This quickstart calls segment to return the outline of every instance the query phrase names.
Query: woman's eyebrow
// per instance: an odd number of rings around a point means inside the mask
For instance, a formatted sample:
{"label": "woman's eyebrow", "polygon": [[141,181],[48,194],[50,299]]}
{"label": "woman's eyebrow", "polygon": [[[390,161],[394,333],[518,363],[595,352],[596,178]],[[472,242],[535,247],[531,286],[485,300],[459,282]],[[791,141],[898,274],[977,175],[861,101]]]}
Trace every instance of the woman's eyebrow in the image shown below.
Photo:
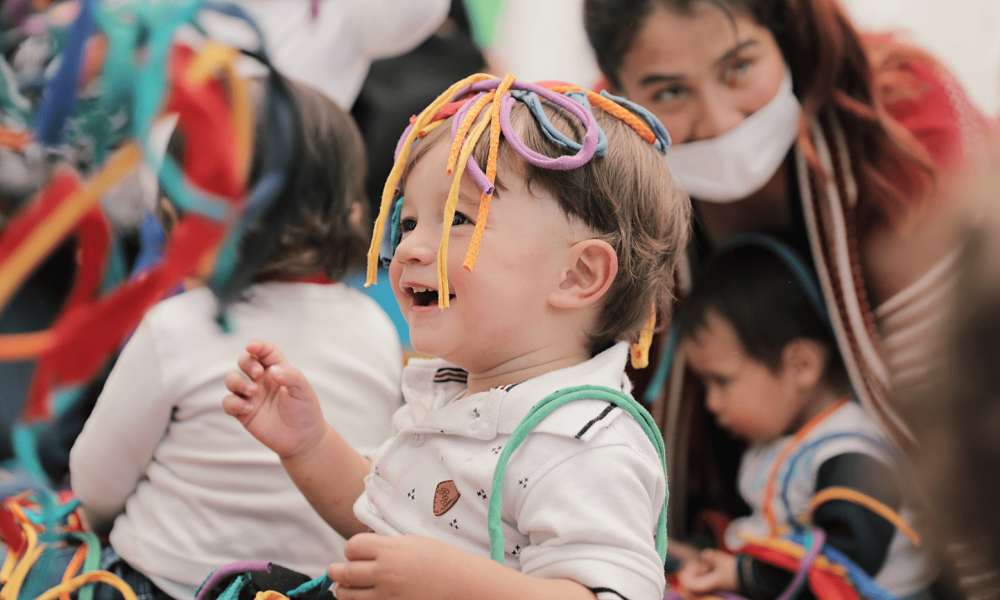
{"label": "woman's eyebrow", "polygon": [[[684,74],[671,74],[653,73],[642,77],[639,82],[640,87],[665,83],[673,83],[685,81],[688,77]],[[759,44],[758,40],[754,39],[750,39],[739,43],[727,51],[713,63],[713,67],[718,67],[732,60],[741,51],[747,48]]]}
{"label": "woman's eyebrow", "polygon": [[649,74],[640,79],[639,84],[642,87],[658,84],[680,82],[687,79],[687,75],[673,74]]}
{"label": "woman's eyebrow", "polygon": [[721,66],[728,62],[732,61],[735,56],[741,51],[747,48],[758,44],[757,39],[750,39],[740,43],[733,47],[715,61],[714,66],[716,67]]}

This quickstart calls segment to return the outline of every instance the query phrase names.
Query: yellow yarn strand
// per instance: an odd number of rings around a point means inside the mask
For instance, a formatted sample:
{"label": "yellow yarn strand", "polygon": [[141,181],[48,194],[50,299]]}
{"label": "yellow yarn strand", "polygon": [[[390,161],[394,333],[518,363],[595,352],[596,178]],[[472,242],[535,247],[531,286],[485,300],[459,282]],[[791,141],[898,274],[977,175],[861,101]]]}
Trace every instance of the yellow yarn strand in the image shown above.
{"label": "yellow yarn strand", "polygon": [[18,555],[9,549],[3,563],[2,568],[0,568],[0,584],[6,584],[17,564],[20,555]]}
{"label": "yellow yarn strand", "polygon": [[467,112],[457,130],[449,152],[448,162],[446,168],[446,175],[450,176],[453,174],[456,163],[465,140],[468,133],[476,119],[482,111],[486,104],[493,100],[498,95],[496,90],[487,93],[474,103]]}
{"label": "yellow yarn strand", "polygon": [[[801,561],[807,552],[805,548],[790,541],[784,538],[774,537],[761,537],[750,534],[741,533],[739,536],[745,542],[774,550],[795,558]],[[834,562],[821,554],[816,557],[813,564],[817,568],[844,577],[848,577],[848,572],[844,566]]]}
{"label": "yellow yarn strand", "polygon": [[34,600],[56,600],[62,593],[74,591],[89,583],[101,582],[113,586],[121,593],[125,600],[137,600],[137,596],[130,586],[117,576],[107,571],[91,571],[77,576],[50,589]]}
{"label": "yellow yarn strand", "polygon": [[442,234],[438,256],[438,304],[440,309],[449,308],[449,289],[447,268],[448,246],[451,224],[453,220],[457,205],[461,180],[464,174],[467,161],[482,134],[490,123],[490,119],[483,119],[474,128],[468,137],[462,149],[444,211]]}
{"label": "yellow yarn strand", "polygon": [[251,113],[251,104],[246,81],[237,74],[236,61],[240,55],[238,50],[209,40],[193,59],[185,74],[191,83],[201,85],[212,75],[222,69],[226,73],[232,97],[232,107],[231,120],[236,138],[236,163],[240,180],[245,180],[249,171],[250,155],[252,140]]}
{"label": "yellow yarn strand", "polygon": [[[73,556],[63,575],[61,583],[65,584],[73,578],[78,573],[84,562],[87,554],[88,544],[82,544],[77,550]],[[59,595],[59,600],[71,600],[68,589]]]}
{"label": "yellow yarn strand", "polygon": [[898,513],[883,503],[854,489],[838,486],[823,489],[811,499],[809,512],[810,520],[812,514],[819,505],[831,500],[841,500],[850,502],[864,507],[881,516],[891,523],[911,540],[915,546],[919,547],[921,543],[919,536],[902,518]]}
{"label": "yellow yarn strand", "polygon": [[404,142],[399,155],[388,177],[383,190],[382,199],[379,213],[375,221],[371,244],[368,254],[367,276],[365,287],[376,283],[377,277],[378,261],[383,232],[389,209],[396,187],[399,182],[411,148],[420,130],[425,129],[439,110],[453,98],[456,92],[464,87],[494,77],[487,74],[476,74],[457,82],[440,95],[437,99],[421,112]]}
{"label": "yellow yarn strand", "polygon": [[[485,174],[491,185],[495,184],[501,126],[499,117],[501,101],[514,81],[514,74],[508,73],[496,90],[490,114],[490,144],[486,170]],[[466,270],[471,273],[476,260],[487,220],[492,194],[482,193],[475,228],[463,265]]]}
{"label": "yellow yarn strand", "polygon": [[32,544],[18,563],[9,579],[0,591],[0,600],[17,600],[22,586],[28,572],[35,563],[46,547],[45,543],[35,546]]}
{"label": "yellow yarn strand", "polygon": [[434,130],[440,126],[446,121],[440,119],[439,121],[435,121],[426,126],[418,132],[418,138],[421,139]]}
{"label": "yellow yarn strand", "polygon": [[39,260],[67,234],[89,210],[98,204],[105,191],[140,166],[142,159],[142,153],[134,141],[114,153],[99,171],[78,190],[67,197],[52,213],[46,220],[44,225],[32,231],[4,264],[0,265],[0,306],[3,306],[14,292],[17,284],[33,270]]}
{"label": "yellow yarn strand", "polygon": [[655,330],[657,318],[657,314],[655,301],[652,301],[650,313],[639,335],[638,341],[634,343],[630,346],[630,358],[632,367],[638,369],[642,369],[647,367],[649,363],[649,351]]}

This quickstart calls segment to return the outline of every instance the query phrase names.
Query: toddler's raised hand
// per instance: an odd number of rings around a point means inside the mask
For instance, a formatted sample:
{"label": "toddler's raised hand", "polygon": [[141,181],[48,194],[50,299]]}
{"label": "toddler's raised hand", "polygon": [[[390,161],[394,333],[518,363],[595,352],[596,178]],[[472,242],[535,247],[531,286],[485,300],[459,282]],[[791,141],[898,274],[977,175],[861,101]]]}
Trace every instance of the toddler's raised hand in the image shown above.
{"label": "toddler's raised hand", "polygon": [[238,419],[250,433],[284,459],[290,458],[314,447],[323,437],[326,427],[315,391],[299,370],[291,366],[277,347],[265,341],[253,340],[246,345],[246,353],[240,356],[237,363],[242,372],[231,372],[225,378],[226,385],[231,394],[223,399],[223,407],[226,413]]}

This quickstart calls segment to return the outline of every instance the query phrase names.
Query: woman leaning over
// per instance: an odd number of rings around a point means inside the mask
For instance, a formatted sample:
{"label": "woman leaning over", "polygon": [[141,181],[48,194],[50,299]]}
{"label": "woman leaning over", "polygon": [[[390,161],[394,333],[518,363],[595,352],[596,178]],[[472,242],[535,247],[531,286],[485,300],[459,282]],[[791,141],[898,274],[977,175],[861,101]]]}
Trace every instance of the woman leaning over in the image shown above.
{"label": "woman leaning over", "polygon": [[[897,415],[894,389],[919,385],[933,364],[926,334],[941,317],[946,288],[952,277],[953,249],[959,222],[958,182],[985,136],[987,121],[971,106],[951,76],[932,59],[887,37],[861,37],[835,0],[586,0],[585,17],[588,35],[610,89],[648,108],[663,122],[673,139],[667,163],[694,201],[696,238],[689,254],[693,270],[708,251],[741,232],[766,232],[787,242],[812,260],[852,384],[859,401],[905,449],[914,442],[905,423]],[[647,399],[658,399],[659,417],[669,440],[682,432],[681,385],[659,386],[655,379]],[[685,450],[675,446],[671,461],[673,515],[685,523]],[[676,360],[671,372],[681,373]]]}

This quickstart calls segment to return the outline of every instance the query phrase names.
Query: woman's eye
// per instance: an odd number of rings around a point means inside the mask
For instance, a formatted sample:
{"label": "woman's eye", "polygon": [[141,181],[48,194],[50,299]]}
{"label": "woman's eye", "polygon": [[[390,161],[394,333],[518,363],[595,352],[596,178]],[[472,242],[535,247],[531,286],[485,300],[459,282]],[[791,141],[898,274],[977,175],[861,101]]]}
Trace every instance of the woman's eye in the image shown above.
{"label": "woman's eye", "polygon": [[463,214],[459,212],[456,212],[453,218],[452,225],[453,227],[468,224],[473,224],[473,221]]}
{"label": "woman's eye", "polygon": [[415,229],[417,223],[415,219],[411,218],[405,218],[400,220],[400,232],[409,232]]}
{"label": "woman's eye", "polygon": [[714,377],[713,382],[716,386],[722,388],[726,387],[730,383],[730,379],[726,377]]}
{"label": "woman's eye", "polygon": [[726,69],[724,73],[724,79],[728,82],[733,83],[740,78],[744,76],[749,72],[755,61],[751,59],[743,58],[736,58]]}
{"label": "woman's eye", "polygon": [[671,85],[655,93],[654,101],[665,103],[675,102],[683,97],[687,94],[687,90],[684,86],[678,85]]}

